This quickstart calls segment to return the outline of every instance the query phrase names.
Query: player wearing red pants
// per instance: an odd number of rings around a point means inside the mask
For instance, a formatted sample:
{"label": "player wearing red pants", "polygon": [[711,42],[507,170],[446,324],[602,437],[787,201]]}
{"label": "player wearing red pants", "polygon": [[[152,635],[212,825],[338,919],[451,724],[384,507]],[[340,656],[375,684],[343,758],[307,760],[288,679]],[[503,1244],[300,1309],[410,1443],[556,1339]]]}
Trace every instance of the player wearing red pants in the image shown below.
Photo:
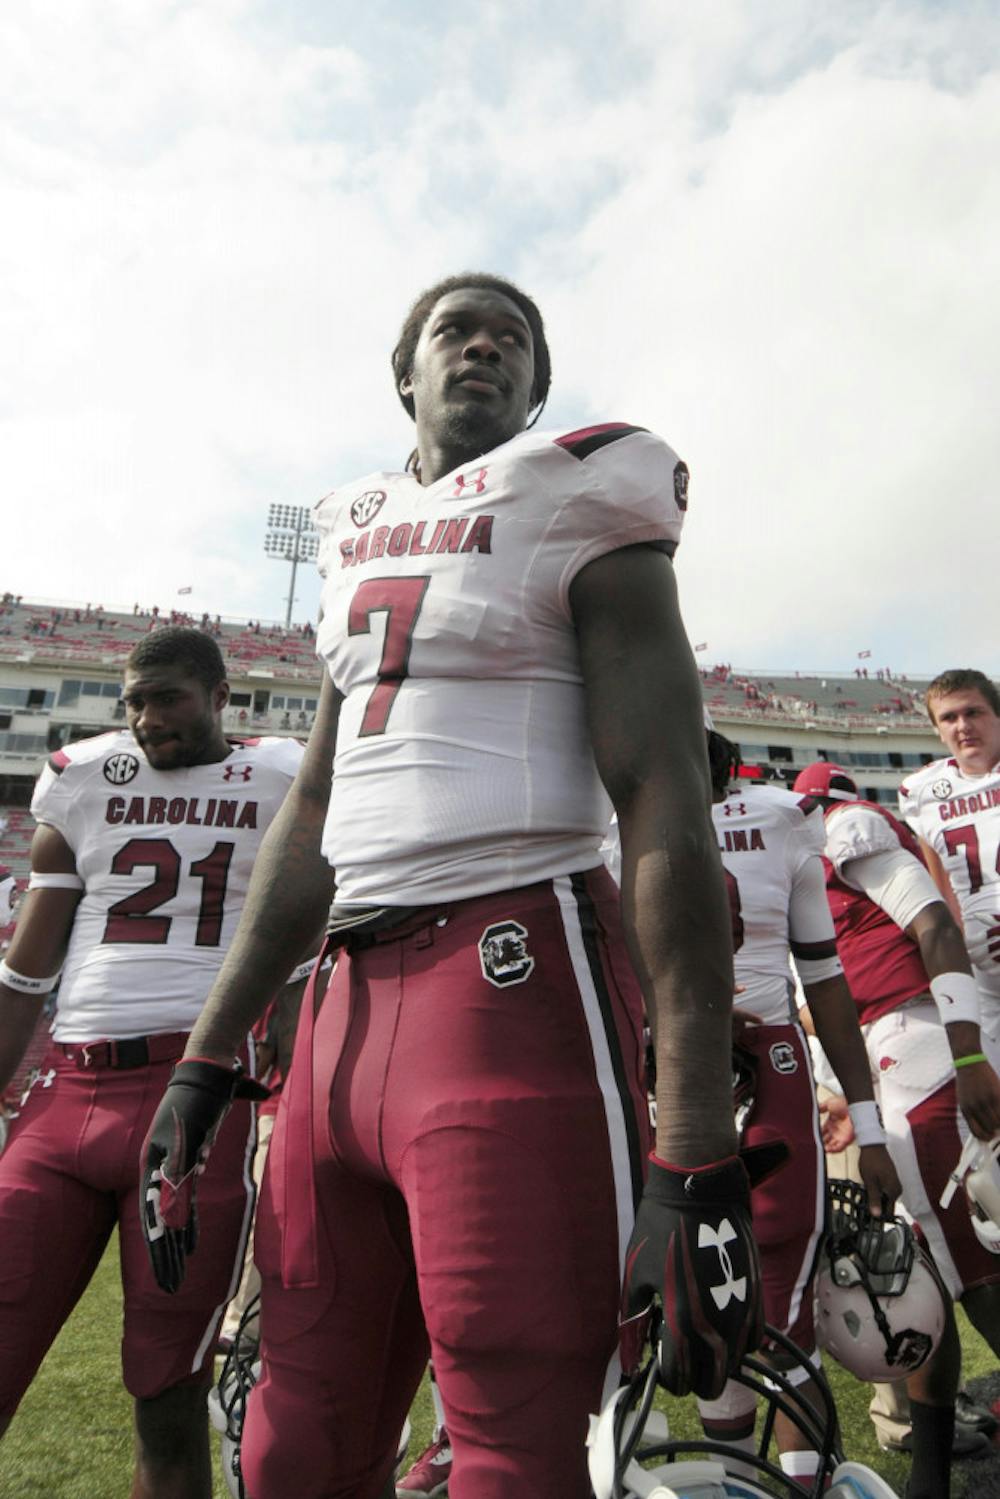
{"label": "player wearing red pants", "polygon": [[[393,359],[398,392],[417,423],[417,454],[405,473],[376,473],[339,489],[318,506],[324,588],[318,646],[328,674],[302,774],[265,850],[242,931],[190,1050],[223,1066],[259,992],[337,884],[330,939],[340,957],[320,1009],[307,999],[269,1162],[258,1239],[262,1276],[262,1378],[249,1407],[244,1449],[247,1489],[257,1499],[296,1495],[373,1499],[388,1490],[401,1423],[431,1348],[453,1446],[452,1499],[585,1499],[587,1416],[617,1376],[615,1311],[624,1277],[624,1315],[640,1320],[656,1293],[670,1306],[662,1365],[671,1387],[713,1393],[760,1329],[746,1172],[735,1154],[728,1065],[732,978],[724,888],[710,821],[698,678],[679,618],[671,562],[687,500],[687,469],[661,439],[621,422],[547,433],[525,430],[549,389],[549,357],[538,309],[516,286],[473,275],[435,286],[414,305]],[[182,1249],[200,1135],[178,1148],[170,1117],[188,1117],[183,1062],[159,1112],[146,1168],[170,1179],[160,1199],[165,1230]],[[644,1194],[641,1000],[656,1025],[660,1072],[657,1150]],[[599,866],[611,795],[623,828],[623,910]]]}
{"label": "player wearing red pants", "polygon": [[[819,803],[778,788],[734,780],[740,755],[720,733],[708,731],[714,797],[713,820],[726,873],[732,909],[736,981],[735,1028],[748,1077],[737,1086],[745,1141],[748,1147],[783,1140],[790,1154],[785,1168],[753,1191],[754,1234],[760,1248],[766,1320],[793,1340],[814,1363],[818,1361],[813,1312],[813,1281],[819,1243],[825,1228],[825,1165],[808,1046],[795,1012],[789,961],[795,964],[818,1032],[834,1053],[852,1104],[874,1113],[873,1091],[861,1032],[837,952],[820,859],[825,832]],[[699,1403],[706,1435],[752,1447],[755,1408],[752,1393],[732,1380],[717,1401]],[[861,1169],[873,1210],[880,1213],[900,1188],[879,1127],[872,1127],[861,1153]],[[820,1456],[793,1423],[779,1415],[776,1431],[783,1469],[805,1484],[814,1478]],[[790,1371],[792,1382],[805,1382],[807,1364]],[[819,1393],[810,1385],[804,1393],[819,1403]],[[768,1354],[780,1365],[780,1354]]]}
{"label": "player wearing red pants", "polygon": [[[834,763],[818,762],[805,768],[796,779],[795,791],[816,797],[824,804],[826,889],[845,971],[864,1027],[873,1074],[877,1079],[888,1144],[902,1184],[901,1201],[924,1232],[947,1291],[958,1299],[995,1351],[1000,1352],[1000,1308],[997,1262],[977,1241],[968,1212],[957,1201],[943,1211],[938,1200],[968,1129],[987,1139],[1000,1128],[1000,1084],[986,1053],[997,1054],[980,1023],[979,1002],[961,934],[925,867],[914,836],[883,807],[862,801],[850,776]],[[946,1493],[960,1361],[958,1337],[949,1305],[944,1341],[933,1358],[906,1382],[911,1405],[914,1464],[909,1490],[916,1498]]]}
{"label": "player wearing red pants", "polygon": [[219,1323],[234,1284],[255,1195],[248,1170],[256,1135],[251,1111],[235,1111],[224,1123],[202,1185],[207,1216],[199,1263],[178,1297],[167,1302],[151,1273],[139,1225],[143,1210],[134,1167],[157,1102],[180,1055],[230,939],[265,828],[280,806],[303,752],[293,740],[230,743],[222,734],[221,711],[229,696],[222,657],[214,641],[194,629],[164,629],[145,638],[127,658],[124,694],[129,730],[92,738],[54,753],[35,790],[31,881],[20,923],[0,975],[0,1090],[14,1072],[65,954],[51,1044],[0,1161],[0,1429],[5,1428],[51,1343],[86,1286],[117,1223],[124,1293],[123,1375],[135,1402],[137,1463],[133,1499],[200,1499],[211,1494],[204,1393]]}

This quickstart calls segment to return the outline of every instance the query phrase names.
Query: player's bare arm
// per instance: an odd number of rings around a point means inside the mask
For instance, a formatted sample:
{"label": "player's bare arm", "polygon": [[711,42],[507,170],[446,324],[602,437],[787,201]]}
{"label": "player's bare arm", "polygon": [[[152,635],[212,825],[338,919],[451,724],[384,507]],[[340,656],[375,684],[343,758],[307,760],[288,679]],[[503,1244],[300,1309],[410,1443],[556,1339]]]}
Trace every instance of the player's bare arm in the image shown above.
{"label": "player's bare arm", "polygon": [[[856,1006],[844,976],[835,976],[804,986],[808,1008],[816,1034],[841,1084],[848,1104],[874,1103],[874,1092],[868,1056],[858,1022]],[[859,1167],[873,1216],[880,1216],[884,1206],[890,1211],[901,1190],[898,1177],[884,1143],[861,1146]]]}
{"label": "player's bare arm", "polygon": [[[29,890],[24,899],[14,937],[5,958],[8,969],[28,980],[47,980],[57,974],[64,960],[75,913],[83,892],[81,888],[42,887]],[[47,992],[32,994],[0,982],[0,1092],[8,1084],[20,1063],[31,1037]],[[35,831],[31,852],[32,874],[76,876],[75,856],[62,835],[52,827],[41,825]]]}
{"label": "player's bare arm", "polygon": [[323,682],[316,716],[302,764],[284,803],[261,844],[243,912],[231,947],[203,1011],[189,1039],[186,1055],[214,1059],[229,1065],[247,1031],[283,983],[295,962],[315,949],[333,893],[334,874],[321,852],[320,841],[329,799],[341,697],[328,678]]}
{"label": "player's bare arm", "polygon": [[589,564],[575,578],[569,597],[580,645],[590,729],[598,769],[616,809],[621,833],[623,913],[628,940],[656,1039],[658,1075],[657,1154],[663,1159],[697,1166],[735,1153],[730,1062],[733,974],[728,903],[710,812],[710,796],[699,679],[680,616],[672,562],[653,547],[638,546],[616,551]]}
{"label": "player's bare arm", "polygon": [[[989,1139],[1000,1130],[1000,1079],[983,1054],[980,1027],[974,1020],[965,1019],[944,1025],[953,1058],[960,1064],[956,1068],[956,1083],[959,1105],[972,1131],[978,1138]],[[919,945],[924,965],[931,981],[942,978],[942,984],[933,987],[947,993],[950,975],[970,989],[975,985],[961,932],[945,902],[933,902],[920,911],[907,929],[907,934]],[[982,1058],[970,1063],[967,1058]]]}

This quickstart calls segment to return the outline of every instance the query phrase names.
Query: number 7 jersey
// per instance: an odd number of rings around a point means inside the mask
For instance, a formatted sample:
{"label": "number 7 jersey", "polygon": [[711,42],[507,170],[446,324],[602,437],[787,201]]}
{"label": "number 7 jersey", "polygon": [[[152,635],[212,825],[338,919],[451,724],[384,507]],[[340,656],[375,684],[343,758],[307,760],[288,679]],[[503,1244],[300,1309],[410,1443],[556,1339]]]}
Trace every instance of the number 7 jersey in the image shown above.
{"label": "number 7 jersey", "polygon": [[224,761],[163,771],[152,768],[129,732],[118,732],[75,743],[52,754],[36,785],[31,810],[37,822],[55,827],[72,850],[85,891],[76,912],[59,990],[54,1035],[62,1043],[190,1030],[197,1018],[234,933],[262,837],[280,807],[301,760],[303,747],[294,739],[270,738],[237,743]]}
{"label": "number 7 jersey", "polygon": [[610,423],[569,434],[526,432],[425,487],[411,474],[377,473],[337,491],[317,505],[323,595],[316,647],[343,699],[339,723],[332,797],[322,850],[337,872],[338,899],[353,903],[417,904],[490,893],[597,866],[610,809],[594,764],[586,722],[580,661],[569,601],[570,583],[583,566],[606,553],[639,542],[675,547],[687,501],[687,469],[663,441],[640,428]]}

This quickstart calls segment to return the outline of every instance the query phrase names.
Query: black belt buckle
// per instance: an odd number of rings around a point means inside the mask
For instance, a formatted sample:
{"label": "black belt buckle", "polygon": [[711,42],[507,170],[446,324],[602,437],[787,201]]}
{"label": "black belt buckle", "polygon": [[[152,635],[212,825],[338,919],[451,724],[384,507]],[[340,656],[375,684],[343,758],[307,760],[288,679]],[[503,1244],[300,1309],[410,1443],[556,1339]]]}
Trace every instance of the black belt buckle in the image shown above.
{"label": "black belt buckle", "polygon": [[129,1069],[147,1065],[149,1061],[149,1050],[147,1038],[140,1037],[109,1042],[109,1051],[108,1066],[117,1069]]}

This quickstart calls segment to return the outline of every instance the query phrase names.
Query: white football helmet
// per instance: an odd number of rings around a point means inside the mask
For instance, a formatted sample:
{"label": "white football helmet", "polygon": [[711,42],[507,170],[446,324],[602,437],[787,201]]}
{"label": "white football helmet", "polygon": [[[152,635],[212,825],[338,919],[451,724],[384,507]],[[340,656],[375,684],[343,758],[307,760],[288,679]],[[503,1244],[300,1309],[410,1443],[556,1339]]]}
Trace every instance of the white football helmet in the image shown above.
{"label": "white football helmet", "polygon": [[769,1406],[756,1453],[730,1448],[720,1441],[671,1439],[667,1417],[652,1405],[658,1386],[658,1325],[650,1323],[652,1353],[646,1366],[614,1394],[600,1415],[590,1417],[588,1466],[595,1499],[763,1499],[777,1495],[805,1499],[801,1481],[786,1474],[769,1454],[776,1412],[785,1414],[820,1453],[819,1469],[808,1494],[829,1499],[896,1499],[892,1490],[876,1474],[862,1465],[844,1462],[839,1449],[835,1405],[823,1372],[814,1368],[806,1355],[775,1329],[767,1328],[766,1336],[799,1371],[805,1368],[819,1391],[824,1410],[817,1412],[805,1397],[806,1383],[793,1384],[788,1373],[781,1373],[755,1357],[748,1357],[736,1378]]}
{"label": "white football helmet", "polygon": [[924,1251],[919,1247],[908,1224],[894,1217],[873,1218],[868,1209],[865,1188],[849,1180],[831,1180],[828,1185],[829,1226],[815,1283],[817,1342],[860,1380],[887,1382],[904,1378],[923,1365],[940,1342],[946,1317],[943,1295]]}
{"label": "white football helmet", "polygon": [[940,1206],[947,1209],[958,1187],[963,1187],[975,1232],[981,1244],[991,1253],[1000,1255],[1000,1166],[997,1161],[1000,1154],[1000,1134],[987,1143],[972,1136],[967,1140],[940,1200]]}
{"label": "white football helmet", "polygon": [[225,1359],[218,1381],[209,1391],[208,1407],[211,1424],[220,1433],[223,1476],[230,1494],[236,1499],[246,1499],[240,1464],[240,1450],[247,1403],[250,1393],[260,1376],[259,1343],[259,1295],[251,1300],[240,1321],[232,1346]]}

